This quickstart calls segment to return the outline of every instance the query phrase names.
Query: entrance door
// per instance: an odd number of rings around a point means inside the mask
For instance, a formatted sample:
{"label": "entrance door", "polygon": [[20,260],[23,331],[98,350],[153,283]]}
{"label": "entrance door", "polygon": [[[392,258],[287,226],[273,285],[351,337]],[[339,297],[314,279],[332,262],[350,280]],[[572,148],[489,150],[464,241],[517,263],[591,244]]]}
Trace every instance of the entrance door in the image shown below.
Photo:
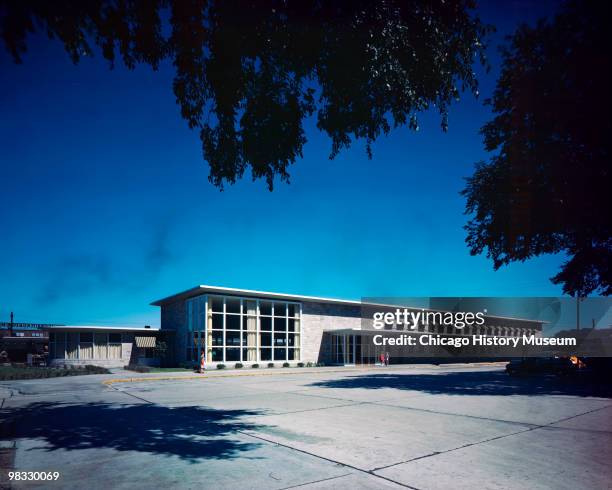
{"label": "entrance door", "polygon": [[342,338],[343,356],[344,364],[347,365],[355,364],[355,335],[343,335]]}

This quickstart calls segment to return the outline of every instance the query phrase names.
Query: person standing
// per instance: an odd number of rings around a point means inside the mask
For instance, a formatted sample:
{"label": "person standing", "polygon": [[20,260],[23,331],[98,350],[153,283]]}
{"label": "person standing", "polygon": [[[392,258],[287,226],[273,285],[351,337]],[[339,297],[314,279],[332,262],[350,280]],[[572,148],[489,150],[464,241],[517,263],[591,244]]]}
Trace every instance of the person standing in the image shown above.
{"label": "person standing", "polygon": [[389,358],[390,360],[389,352],[386,352],[385,355],[385,366],[389,367]]}
{"label": "person standing", "polygon": [[381,352],[380,356],[379,357],[380,362],[381,366],[384,366],[385,364],[385,357],[384,353]]}
{"label": "person standing", "polygon": [[199,373],[204,373],[205,371],[206,358],[205,357],[205,352],[202,348],[200,359]]}

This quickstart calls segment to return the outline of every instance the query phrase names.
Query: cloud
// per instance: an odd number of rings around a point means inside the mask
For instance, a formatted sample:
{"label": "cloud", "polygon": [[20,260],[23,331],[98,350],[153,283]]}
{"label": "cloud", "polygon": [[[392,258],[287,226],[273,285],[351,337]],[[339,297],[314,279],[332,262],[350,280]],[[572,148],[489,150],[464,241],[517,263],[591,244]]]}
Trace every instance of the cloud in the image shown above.
{"label": "cloud", "polygon": [[63,257],[49,266],[42,285],[34,298],[39,302],[45,304],[55,303],[63,298],[83,297],[102,290],[115,290],[132,291],[143,287],[143,282],[150,282],[156,279],[167,265],[175,259],[170,246],[170,238],[172,230],[171,220],[160,220],[153,224],[148,244],[144,248],[141,261],[132,262],[126,265],[119,259],[103,254],[76,254]]}
{"label": "cloud", "polygon": [[40,303],[53,303],[65,296],[85,295],[99,288],[111,286],[116,279],[113,273],[113,269],[110,261],[107,257],[90,255],[79,255],[61,258],[56,264],[51,266],[46,278],[36,298]]}

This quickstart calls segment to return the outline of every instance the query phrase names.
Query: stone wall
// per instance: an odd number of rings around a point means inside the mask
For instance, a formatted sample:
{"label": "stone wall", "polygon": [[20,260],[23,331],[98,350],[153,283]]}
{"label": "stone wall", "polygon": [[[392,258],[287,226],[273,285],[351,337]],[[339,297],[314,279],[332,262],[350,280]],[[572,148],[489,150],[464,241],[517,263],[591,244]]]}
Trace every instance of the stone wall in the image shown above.
{"label": "stone wall", "polygon": [[176,362],[179,363],[185,361],[185,350],[186,340],[185,340],[187,333],[186,328],[186,309],[184,301],[178,301],[161,306],[161,330],[172,330],[176,332],[174,340],[174,353]]}
{"label": "stone wall", "polygon": [[323,337],[323,332],[329,330],[348,329],[361,328],[361,306],[308,302],[302,302],[302,360],[305,362],[318,362],[331,363],[331,344],[326,337],[326,343],[322,343]]}

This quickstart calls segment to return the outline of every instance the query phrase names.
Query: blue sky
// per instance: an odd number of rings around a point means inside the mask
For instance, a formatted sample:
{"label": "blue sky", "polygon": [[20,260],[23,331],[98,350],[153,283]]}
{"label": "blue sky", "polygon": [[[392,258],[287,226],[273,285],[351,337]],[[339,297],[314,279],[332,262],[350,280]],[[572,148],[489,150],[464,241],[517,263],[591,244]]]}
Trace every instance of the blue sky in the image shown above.
{"label": "blue sky", "polygon": [[[471,257],[464,241],[464,200],[459,194],[476,161],[486,158],[478,130],[491,115],[481,102],[491,93],[497,73],[496,49],[490,49],[494,66],[490,74],[481,74],[481,99],[464,94],[462,101],[451,108],[448,133],[441,132],[436,114],[422,116],[418,134],[402,128],[376,142],[373,159],[369,161],[360,142],[329,161],[331,143],[309,120],[304,158],[291,167],[291,185],[277,184],[273,193],[268,192],[264,182],[246,179],[221,192],[208,183],[208,166],[202,159],[198,135],[182,120],[171,89],[173,71],[165,64],[158,73],[142,66],[131,72],[119,65],[111,71],[100,55],[73,66],[59,44],[33,37],[23,65],[13,65],[8,55],[0,50],[0,230],[0,321],[14,311],[16,321],[125,325],[159,324],[159,312],[149,302],[198,284],[206,284],[346,298],[374,296],[557,296],[562,290],[550,283],[563,257],[542,257],[495,272],[486,257]],[[496,44],[521,21],[531,21],[553,10],[557,2],[486,2],[480,11],[484,20],[497,25]]]}

